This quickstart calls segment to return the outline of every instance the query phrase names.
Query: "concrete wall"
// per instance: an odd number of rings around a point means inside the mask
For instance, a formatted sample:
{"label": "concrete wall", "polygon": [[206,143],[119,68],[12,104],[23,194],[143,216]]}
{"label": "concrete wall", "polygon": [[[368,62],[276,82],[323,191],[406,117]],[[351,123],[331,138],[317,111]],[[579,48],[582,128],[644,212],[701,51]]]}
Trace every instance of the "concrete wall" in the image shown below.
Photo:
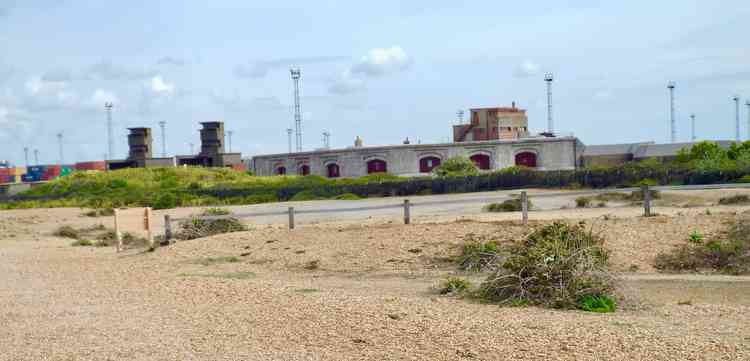
{"label": "concrete wall", "polygon": [[522,152],[531,152],[537,154],[537,170],[553,170],[574,169],[583,149],[582,143],[575,137],[562,137],[560,138],[530,138],[514,140],[502,140],[438,144],[419,144],[378,147],[368,147],[285,154],[267,155],[257,156],[248,161],[248,169],[252,169],[258,175],[276,175],[275,170],[281,166],[285,167],[287,175],[296,175],[303,164],[309,166],[311,174],[327,176],[327,165],[334,162],[338,165],[342,177],[358,177],[367,175],[367,162],[376,159],[386,161],[388,173],[398,175],[419,175],[419,159],[429,156],[438,157],[443,161],[456,156],[470,157],[475,154],[485,154],[490,157],[491,169],[495,170],[515,166],[515,155]]}

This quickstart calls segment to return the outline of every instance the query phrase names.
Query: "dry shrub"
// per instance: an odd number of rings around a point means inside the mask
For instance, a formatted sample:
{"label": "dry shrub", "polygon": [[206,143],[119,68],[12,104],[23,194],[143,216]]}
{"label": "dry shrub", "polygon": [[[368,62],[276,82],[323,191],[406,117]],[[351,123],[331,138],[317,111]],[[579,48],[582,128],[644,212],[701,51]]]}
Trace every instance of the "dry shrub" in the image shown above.
{"label": "dry shrub", "polygon": [[[516,197],[504,201],[500,203],[491,203],[485,206],[485,210],[489,212],[518,212],[522,211],[522,203],[520,197]],[[527,198],[527,204],[529,211],[532,207],[531,200]]]}
{"label": "dry shrub", "polygon": [[478,237],[472,233],[467,235],[464,243],[461,248],[461,252],[457,259],[458,264],[460,269],[468,271],[482,271],[486,269],[496,262],[496,258],[498,255],[498,247],[496,241],[487,241]]}
{"label": "dry shrub", "polygon": [[176,239],[189,240],[207,237],[214,235],[226,233],[245,231],[249,229],[238,219],[233,217],[219,218],[202,218],[208,216],[216,216],[216,213],[225,214],[223,209],[213,208],[204,211],[203,215],[194,216],[180,222],[180,230],[176,235]]}
{"label": "dry shrub", "polygon": [[736,219],[729,224],[727,231],[716,239],[706,242],[696,237],[690,237],[687,243],[679,246],[672,250],[658,254],[655,260],[654,267],[661,271],[676,272],[690,272],[709,271],[736,275],[745,274],[750,274],[750,218],[743,217]]}
{"label": "dry shrub", "polygon": [[608,253],[603,246],[603,239],[586,228],[583,223],[572,225],[556,222],[533,231],[522,243],[508,247],[509,255],[503,260],[499,260],[496,270],[484,281],[477,292],[477,296],[487,300],[507,305],[537,305],[546,307],[571,309],[584,308],[584,301],[595,297],[613,300],[615,288],[615,279],[608,271]]}
{"label": "dry shrub", "polygon": [[728,205],[739,204],[750,203],[750,196],[746,195],[734,195],[732,196],[724,197],[720,198],[719,202],[717,202],[721,205]]}

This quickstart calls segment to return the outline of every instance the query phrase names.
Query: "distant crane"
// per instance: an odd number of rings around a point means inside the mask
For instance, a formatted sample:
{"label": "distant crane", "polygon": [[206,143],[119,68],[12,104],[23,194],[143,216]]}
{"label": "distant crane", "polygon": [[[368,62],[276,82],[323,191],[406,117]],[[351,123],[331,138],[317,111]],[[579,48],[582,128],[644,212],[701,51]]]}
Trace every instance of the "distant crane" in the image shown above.
{"label": "distant crane", "polygon": [[33,149],[35,165],[39,165],[39,150],[37,149]]}
{"label": "distant crane", "polygon": [[193,143],[189,143],[190,150],[190,154],[192,155],[196,154],[194,152],[194,145]]}
{"label": "distant crane", "polygon": [[24,147],[23,150],[24,152],[25,164],[27,168],[29,165],[29,156],[28,151],[29,153],[29,149],[28,147]]}

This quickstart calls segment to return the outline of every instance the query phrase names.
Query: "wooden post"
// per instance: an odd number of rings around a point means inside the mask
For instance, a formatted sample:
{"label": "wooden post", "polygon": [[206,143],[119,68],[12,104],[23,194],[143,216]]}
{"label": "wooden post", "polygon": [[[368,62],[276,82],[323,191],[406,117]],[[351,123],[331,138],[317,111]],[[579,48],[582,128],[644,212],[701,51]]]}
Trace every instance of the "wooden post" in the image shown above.
{"label": "wooden post", "polygon": [[651,194],[648,185],[643,185],[641,188],[643,195],[644,213],[644,217],[651,217]]}
{"label": "wooden post", "polygon": [[528,198],[527,193],[526,191],[522,191],[520,196],[522,212],[522,221],[524,225],[526,225],[528,221]]}
{"label": "wooden post", "polygon": [[404,199],[404,224],[408,225],[409,223],[410,225],[410,202],[407,198],[405,201]]}
{"label": "wooden post", "polygon": [[144,219],[144,228],[145,228],[150,250],[156,249],[152,230],[152,220],[151,222],[152,214],[152,208],[148,206],[145,210]]}
{"label": "wooden post", "polygon": [[164,239],[166,244],[171,244],[171,240],[173,236],[172,234],[171,219],[170,215],[166,214],[165,216],[164,214],[164,224],[165,230]]}
{"label": "wooden post", "polygon": [[294,209],[294,207],[290,207],[288,208],[289,224],[289,229],[292,230],[295,228]]}
{"label": "wooden post", "polygon": [[122,236],[120,230],[118,218],[119,218],[119,210],[116,208],[114,208],[114,223],[115,233],[117,244],[116,248],[118,252],[122,251],[123,247],[122,240]]}

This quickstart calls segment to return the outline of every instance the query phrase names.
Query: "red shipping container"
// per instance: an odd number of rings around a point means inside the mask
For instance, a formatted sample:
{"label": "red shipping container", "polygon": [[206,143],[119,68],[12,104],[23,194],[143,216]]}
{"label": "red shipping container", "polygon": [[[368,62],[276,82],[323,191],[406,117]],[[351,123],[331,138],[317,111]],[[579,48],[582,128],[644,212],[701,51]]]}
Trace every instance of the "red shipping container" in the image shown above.
{"label": "red shipping container", "polygon": [[102,161],[93,161],[89,162],[82,162],[76,163],[75,168],[78,170],[102,170],[102,171],[106,169],[106,162]]}
{"label": "red shipping container", "polygon": [[238,163],[240,164],[236,164],[232,165],[232,168],[237,171],[243,172],[246,171],[246,168],[244,163]]}
{"label": "red shipping container", "polygon": [[0,176],[16,175],[15,174],[16,168],[0,168]]}

